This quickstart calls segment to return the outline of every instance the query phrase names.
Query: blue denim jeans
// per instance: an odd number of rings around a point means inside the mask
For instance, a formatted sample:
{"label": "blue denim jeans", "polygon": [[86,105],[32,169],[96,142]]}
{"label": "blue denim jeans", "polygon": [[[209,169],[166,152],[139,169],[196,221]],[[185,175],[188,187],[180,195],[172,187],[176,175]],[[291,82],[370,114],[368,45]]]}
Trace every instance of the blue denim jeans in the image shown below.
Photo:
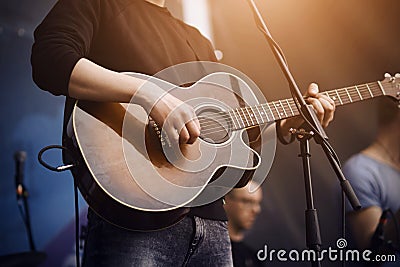
{"label": "blue denim jeans", "polygon": [[220,267],[229,266],[233,266],[231,252],[231,246],[227,229],[227,222],[203,219],[198,217],[186,217],[178,223],[168,228],[162,230],[150,232],[142,232],[128,231],[107,223],[93,212],[89,210],[88,219],[88,232],[86,240],[83,261],[83,267],[103,267],[107,266],[112,267],[169,266],[173,267],[182,266],[216,266]]}

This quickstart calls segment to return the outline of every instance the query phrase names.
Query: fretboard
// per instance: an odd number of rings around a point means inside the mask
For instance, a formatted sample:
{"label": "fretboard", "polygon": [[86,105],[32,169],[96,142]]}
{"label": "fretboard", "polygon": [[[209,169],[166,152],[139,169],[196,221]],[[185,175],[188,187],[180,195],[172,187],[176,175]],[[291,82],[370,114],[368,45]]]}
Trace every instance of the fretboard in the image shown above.
{"label": "fretboard", "polygon": [[[275,121],[299,115],[298,109],[294,100],[290,98],[290,99],[279,100],[257,105],[234,109],[227,112],[232,120],[232,128],[237,130]],[[326,91],[322,93],[334,100],[336,106],[339,106],[360,101],[369,99],[380,96],[385,95],[384,87],[382,85],[380,81],[365,84]]]}

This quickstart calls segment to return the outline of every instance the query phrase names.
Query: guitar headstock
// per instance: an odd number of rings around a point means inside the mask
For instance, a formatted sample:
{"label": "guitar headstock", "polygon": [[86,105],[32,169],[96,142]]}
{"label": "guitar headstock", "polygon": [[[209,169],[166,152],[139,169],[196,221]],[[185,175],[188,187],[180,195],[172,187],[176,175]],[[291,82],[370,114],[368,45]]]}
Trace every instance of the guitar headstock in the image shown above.
{"label": "guitar headstock", "polygon": [[388,73],[385,73],[384,77],[386,78],[381,82],[381,84],[385,92],[385,95],[390,96],[394,98],[398,101],[398,105],[400,109],[400,73],[398,73],[393,76]]}

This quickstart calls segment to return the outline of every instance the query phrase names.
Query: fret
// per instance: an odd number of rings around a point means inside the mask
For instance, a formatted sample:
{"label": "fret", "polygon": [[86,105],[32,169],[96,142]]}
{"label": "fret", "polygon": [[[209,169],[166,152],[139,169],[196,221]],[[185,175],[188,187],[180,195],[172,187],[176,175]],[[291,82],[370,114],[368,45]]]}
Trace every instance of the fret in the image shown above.
{"label": "fret", "polygon": [[343,103],[339,94],[337,90],[335,89],[336,94],[341,105],[343,105]]}
{"label": "fret", "polygon": [[338,89],[338,92],[341,98],[343,104],[349,103],[350,102],[350,98],[349,100],[346,90],[342,88],[343,89]]}
{"label": "fret", "polygon": [[228,110],[228,113],[230,117],[234,127],[236,130],[238,128],[235,123],[234,119],[230,112],[232,111],[230,110]]}
{"label": "fret", "polygon": [[[244,128],[244,124],[242,119],[243,118],[239,116],[241,115],[236,112],[238,111],[233,110],[233,114],[234,114],[237,121],[238,121],[239,129],[241,126],[240,127],[240,122],[241,120]],[[240,121],[239,119],[240,117]]]}
{"label": "fret", "polygon": [[267,105],[271,113],[273,119],[275,122],[276,119],[273,112],[272,111],[272,110],[269,103],[267,103]]}
{"label": "fret", "polygon": [[363,99],[362,95],[361,95],[359,90],[357,86],[355,86],[355,88],[360,98],[360,100],[364,100]]}
{"label": "fret", "polygon": [[236,111],[232,110],[232,112],[234,115],[238,123],[238,128],[242,127],[240,126],[240,122],[236,113]]}
{"label": "fret", "polygon": [[268,113],[266,111],[264,107],[264,105],[261,105],[262,108],[264,113],[266,114],[267,120],[267,121],[271,121],[270,120],[268,116]]}
{"label": "fret", "polygon": [[386,95],[386,94],[382,85],[380,81],[377,82],[382,93],[382,95]]}
{"label": "fret", "polygon": [[370,92],[369,94],[368,89],[366,85],[359,86],[360,90],[359,90],[361,95],[363,99],[366,99],[370,98]]}
{"label": "fret", "polygon": [[278,109],[277,108],[277,107],[274,101],[272,102],[277,113],[279,117],[279,119],[281,119],[281,115]]}
{"label": "fret", "polygon": [[248,115],[250,120],[251,120],[251,125],[254,125],[254,122],[252,117],[253,117],[252,113],[251,115],[248,109],[248,107],[245,107],[245,109]]}
{"label": "fret", "polygon": [[370,94],[371,98],[373,97],[372,91],[371,91],[369,86],[367,83],[366,86]]}
{"label": "fret", "polygon": [[281,100],[279,100],[279,102],[284,112],[286,118],[287,116],[288,118],[288,116],[285,109],[283,104]]}
{"label": "fret", "polygon": [[245,121],[244,123],[241,113],[240,115],[240,111],[238,108],[236,109],[239,115],[242,122],[244,128],[246,126]]}
{"label": "fret", "polygon": [[288,99],[286,99],[286,101],[289,107],[292,114],[292,116],[296,116],[295,115],[291,106]]}
{"label": "fret", "polygon": [[258,125],[260,125],[260,123],[255,112],[254,111],[253,107],[250,106],[250,108],[254,117],[255,117],[257,124]]}
{"label": "fret", "polygon": [[261,115],[260,112],[259,113],[257,106],[259,105],[254,105],[256,106],[252,106],[251,108],[254,115],[256,119],[257,123],[257,125],[259,125],[263,123],[263,120]]}
{"label": "fret", "polygon": [[278,101],[274,101],[278,103],[276,104],[278,111],[280,115],[280,118],[284,118],[285,112],[281,112],[284,111],[282,104],[281,106],[281,102],[279,99]]}
{"label": "fret", "polygon": [[348,96],[350,102],[354,102],[353,101],[349,93],[347,88],[344,88],[344,89],[346,92]]}
{"label": "fret", "polygon": [[263,124],[264,124],[264,120],[262,116],[262,113],[259,111],[258,106],[260,105],[256,105],[255,108],[256,108],[259,115],[261,119]]}
{"label": "fret", "polygon": [[242,115],[243,115],[246,121],[245,127],[246,125],[246,127],[250,126],[249,120],[248,120],[246,115],[244,111],[244,108],[240,108],[241,112],[242,110]]}
{"label": "fret", "polygon": [[350,102],[355,102],[361,100],[359,97],[358,93],[357,92],[354,88],[355,87],[350,87],[352,88],[347,88],[348,91],[351,99],[352,101]]}

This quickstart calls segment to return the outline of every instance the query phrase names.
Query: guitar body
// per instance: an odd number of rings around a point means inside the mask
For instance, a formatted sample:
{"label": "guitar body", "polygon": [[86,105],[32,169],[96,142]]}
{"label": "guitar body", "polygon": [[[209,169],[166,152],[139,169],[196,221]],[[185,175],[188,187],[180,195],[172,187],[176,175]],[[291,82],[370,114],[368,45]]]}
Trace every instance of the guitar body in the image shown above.
{"label": "guitar body", "polygon": [[[232,131],[232,121],[226,114],[227,110],[239,108],[243,105],[256,105],[258,101],[249,88],[241,87],[240,90],[246,101],[228,87],[229,83],[221,72],[206,77],[192,86],[185,88],[176,86],[160,80],[156,81],[158,85],[187,104],[192,105],[201,121],[201,135],[194,144],[174,146],[164,139],[160,142],[161,131],[150,119],[142,107],[133,104],[105,103],[78,101],[75,105],[69,125],[69,133],[72,143],[69,147],[74,149],[78,155],[81,164],[72,170],[80,191],[91,208],[103,218],[113,224],[131,230],[148,231],[167,227],[179,221],[193,207],[209,203],[220,198],[232,188],[238,185],[243,186],[261,163],[260,155],[249,145],[251,139],[255,143],[260,140],[258,126],[248,130],[243,129]],[[127,75],[142,76],[128,73]]]}

